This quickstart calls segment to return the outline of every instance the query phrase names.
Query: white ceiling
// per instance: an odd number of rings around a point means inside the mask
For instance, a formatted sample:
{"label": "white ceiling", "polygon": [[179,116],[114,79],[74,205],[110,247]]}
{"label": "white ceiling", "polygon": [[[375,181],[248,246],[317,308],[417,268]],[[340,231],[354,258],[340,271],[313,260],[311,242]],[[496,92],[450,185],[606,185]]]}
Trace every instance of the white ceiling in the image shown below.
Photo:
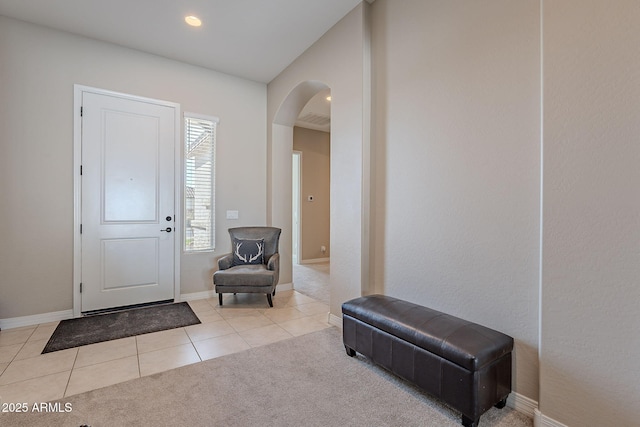
{"label": "white ceiling", "polygon": [[[172,59],[260,82],[268,83],[360,2],[360,0],[0,0],[0,15],[6,16],[155,54]],[[204,23],[200,28],[189,27],[184,22],[185,15],[197,15]]]}
{"label": "white ceiling", "polygon": [[320,131],[330,132],[331,126],[331,102],[326,98],[332,94],[329,88],[320,91],[313,97],[307,103],[299,114],[294,126],[297,126]]}

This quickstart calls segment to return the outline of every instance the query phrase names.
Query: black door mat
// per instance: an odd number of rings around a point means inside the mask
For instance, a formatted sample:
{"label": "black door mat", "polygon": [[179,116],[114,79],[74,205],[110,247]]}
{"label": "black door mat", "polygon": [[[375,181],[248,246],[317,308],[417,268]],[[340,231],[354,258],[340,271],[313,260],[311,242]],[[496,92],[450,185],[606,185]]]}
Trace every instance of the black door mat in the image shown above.
{"label": "black door mat", "polygon": [[201,323],[187,302],[176,303],[139,308],[112,313],[89,316],[61,321],[43,350],[42,354],[71,348],[143,334],[188,326]]}

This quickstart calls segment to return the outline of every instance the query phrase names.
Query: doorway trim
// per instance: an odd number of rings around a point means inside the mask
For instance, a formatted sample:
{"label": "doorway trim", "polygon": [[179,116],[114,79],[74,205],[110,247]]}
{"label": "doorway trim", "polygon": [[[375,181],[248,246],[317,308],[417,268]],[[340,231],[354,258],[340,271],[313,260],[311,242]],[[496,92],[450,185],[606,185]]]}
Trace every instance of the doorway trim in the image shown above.
{"label": "doorway trim", "polygon": [[[302,258],[302,228],[301,224],[302,218],[301,219],[302,175],[302,165],[303,155],[302,151],[294,150],[292,152],[292,159],[297,159],[292,162],[293,170],[297,171],[297,194],[292,191],[292,195],[294,199],[297,198],[297,205],[294,201],[293,207],[296,212],[298,220],[297,226],[292,220],[292,233],[294,237],[296,235],[297,245],[291,245],[295,247],[295,251],[293,254],[296,259],[296,264],[301,264]],[[296,178],[295,172],[292,177]],[[292,189],[295,190],[295,185]],[[297,170],[296,169],[296,162],[297,164]],[[293,276],[292,281],[293,283]]]}
{"label": "doorway trim", "polygon": [[73,122],[73,139],[74,143],[73,154],[73,224],[73,276],[72,280],[73,292],[73,316],[79,318],[82,314],[80,285],[82,277],[82,251],[80,227],[82,219],[81,204],[81,183],[82,125],[81,110],[83,93],[90,93],[118,97],[131,100],[162,105],[174,108],[176,112],[175,118],[174,157],[175,176],[174,189],[174,221],[176,234],[174,241],[174,301],[180,301],[180,263],[182,235],[182,214],[181,210],[182,202],[182,152],[181,148],[182,134],[182,117],[179,103],[137,96],[78,84],[74,84]]}

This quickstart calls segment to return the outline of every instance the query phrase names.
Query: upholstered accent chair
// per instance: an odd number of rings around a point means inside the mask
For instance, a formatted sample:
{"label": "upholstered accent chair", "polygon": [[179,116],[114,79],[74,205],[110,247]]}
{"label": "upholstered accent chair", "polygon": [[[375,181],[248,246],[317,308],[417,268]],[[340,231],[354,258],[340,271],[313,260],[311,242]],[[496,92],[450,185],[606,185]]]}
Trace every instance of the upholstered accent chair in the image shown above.
{"label": "upholstered accent chair", "polygon": [[275,293],[279,278],[279,239],[282,229],[273,227],[237,227],[228,229],[232,245],[232,253],[225,255],[218,259],[218,269],[213,276],[213,283],[219,299],[219,306],[223,305],[223,293],[262,293],[266,294],[269,306],[273,307],[272,297]]}

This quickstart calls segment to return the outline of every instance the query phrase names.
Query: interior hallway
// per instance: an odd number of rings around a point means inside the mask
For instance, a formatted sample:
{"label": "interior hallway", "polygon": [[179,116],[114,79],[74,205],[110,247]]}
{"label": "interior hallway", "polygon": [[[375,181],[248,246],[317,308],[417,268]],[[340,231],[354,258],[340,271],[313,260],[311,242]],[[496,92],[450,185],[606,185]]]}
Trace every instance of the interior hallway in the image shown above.
{"label": "interior hallway", "polygon": [[325,304],[329,305],[329,282],[330,262],[324,262],[322,263],[300,264],[293,264],[293,288],[299,292]]}

